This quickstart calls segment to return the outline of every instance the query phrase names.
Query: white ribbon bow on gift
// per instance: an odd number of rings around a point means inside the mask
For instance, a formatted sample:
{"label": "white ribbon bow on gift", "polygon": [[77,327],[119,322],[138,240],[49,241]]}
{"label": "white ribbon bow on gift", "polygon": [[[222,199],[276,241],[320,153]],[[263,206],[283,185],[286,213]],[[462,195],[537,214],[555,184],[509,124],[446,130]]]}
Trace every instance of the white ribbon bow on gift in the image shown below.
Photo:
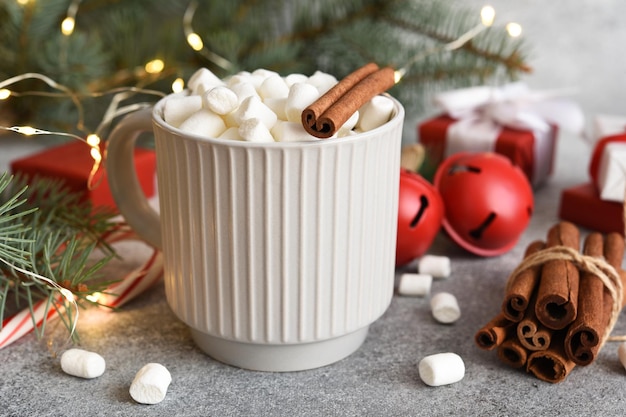
{"label": "white ribbon bow on gift", "polygon": [[462,151],[471,152],[482,152],[493,151],[498,137],[503,127],[535,132],[535,164],[534,180],[540,180],[548,174],[543,170],[551,164],[543,159],[551,157],[550,149],[552,145],[547,138],[552,125],[581,135],[584,128],[584,116],[581,109],[575,102],[563,98],[565,92],[550,92],[546,91],[532,92],[524,83],[518,82],[498,87],[481,86],[455,90],[441,93],[435,96],[435,104],[457,121],[448,128],[446,142],[446,157]]}

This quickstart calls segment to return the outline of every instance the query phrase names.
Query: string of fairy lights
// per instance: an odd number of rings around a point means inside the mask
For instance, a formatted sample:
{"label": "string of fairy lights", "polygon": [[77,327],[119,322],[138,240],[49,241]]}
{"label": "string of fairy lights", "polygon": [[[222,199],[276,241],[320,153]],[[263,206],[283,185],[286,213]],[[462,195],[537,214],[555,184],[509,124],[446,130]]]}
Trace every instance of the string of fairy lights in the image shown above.
{"label": "string of fairy lights", "polygon": [[[79,94],[45,75],[37,73],[25,73],[0,81],[0,101],[8,100],[13,97],[18,98],[22,96],[33,95],[70,99],[78,111],[77,131],[85,133],[84,137],[72,133],[51,131],[28,126],[0,126],[0,130],[9,131],[27,136],[40,135],[53,135],[69,137],[86,143],[90,148],[90,154],[93,160],[93,165],[89,176],[88,187],[92,188],[98,185],[93,181],[101,165],[103,158],[101,151],[102,133],[117,117],[154,105],[148,102],[136,103],[123,106],[122,101],[138,93],[159,97],[166,96],[163,92],[137,87],[122,87],[107,91],[83,94]],[[414,63],[432,54],[459,49],[472,39],[494,24],[495,16],[495,9],[489,5],[481,9],[481,22],[455,40],[442,46],[416,55],[396,72],[396,82],[400,81]],[[198,33],[194,31],[192,23],[199,3],[195,0],[191,0],[182,18],[183,30],[189,47],[211,62],[226,70],[233,69],[233,63],[209,50]],[[80,98],[105,96],[112,96],[111,101],[97,128],[93,131],[86,131],[83,121],[83,107]],[[82,0],[72,0],[68,7],[65,18],[61,21],[60,30],[65,37],[73,36]],[[74,294],[68,289],[47,278],[25,271],[21,271],[45,283],[58,292],[76,308],[76,319],[78,316],[78,306]],[[9,88],[27,79],[39,79],[57,92],[34,91],[20,92]],[[157,76],[163,72],[167,65],[161,58],[155,58],[145,63],[142,71],[148,76]],[[517,37],[521,35],[522,29],[519,24],[510,22],[505,27],[510,37]],[[172,92],[184,91],[185,85],[183,78],[176,78],[171,85]],[[17,4],[25,7],[37,0],[15,0]],[[70,336],[74,333],[75,321]],[[3,263],[7,262],[0,258]]]}

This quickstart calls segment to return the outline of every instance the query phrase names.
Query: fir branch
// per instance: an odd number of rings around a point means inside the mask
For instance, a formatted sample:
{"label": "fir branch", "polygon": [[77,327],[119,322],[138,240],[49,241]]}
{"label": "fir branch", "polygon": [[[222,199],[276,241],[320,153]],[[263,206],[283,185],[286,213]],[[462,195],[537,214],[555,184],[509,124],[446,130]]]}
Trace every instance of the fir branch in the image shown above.
{"label": "fir branch", "polygon": [[[188,78],[198,67],[205,66],[223,77],[237,71],[263,67],[285,74],[292,72],[312,73],[317,69],[341,77],[368,61],[401,68],[414,54],[451,41],[478,22],[478,10],[470,10],[446,0],[225,0],[200,0],[192,23],[207,49],[233,62],[232,71],[225,71],[195,52],[187,45],[182,24],[187,5],[165,0],[92,0],[81,3],[74,32],[69,38],[62,35],[59,26],[68,6],[68,0],[47,0],[22,6],[12,1],[0,3],[0,51],[5,59],[0,62],[0,77],[30,72],[46,73],[68,86],[79,96],[83,92],[102,92],[117,87],[146,85],[167,93],[175,77]],[[523,43],[509,39],[502,29],[491,28],[466,44],[459,50],[427,62],[437,67],[412,66],[404,79],[402,96],[414,97],[409,103],[401,99],[408,112],[421,111],[421,106],[429,100],[421,92],[486,81],[488,77],[504,75],[499,81],[518,77],[528,71]],[[1,105],[12,107],[3,113],[17,119],[16,124],[35,124],[44,129],[72,131],[76,111],[67,100],[36,97],[16,97]],[[86,130],[94,130],[106,106],[103,100],[85,99],[85,114],[93,118],[85,121]],[[146,62],[157,57],[166,61],[166,71],[155,77],[140,70]],[[23,81],[18,92],[42,90],[39,84]]]}
{"label": "fir branch", "polygon": [[[56,309],[62,322],[69,330],[75,326],[74,312],[59,295],[57,289],[36,276],[44,277],[59,287],[69,289],[78,300],[84,301],[89,294],[104,290],[108,284],[102,281],[99,272],[115,255],[113,249],[105,244],[102,237],[117,227],[111,220],[115,214],[109,210],[94,210],[89,202],[81,200],[79,195],[70,191],[59,180],[31,179],[30,186],[25,187],[26,178],[10,178],[5,175],[0,178],[0,242],[5,245],[0,247],[0,255],[4,263],[0,267],[0,318],[6,317],[7,299],[13,293],[16,309],[25,303],[33,316],[35,303],[43,299],[47,309]],[[93,261],[90,257],[97,248],[105,253],[99,260]],[[46,319],[37,331],[39,337],[44,332]]]}

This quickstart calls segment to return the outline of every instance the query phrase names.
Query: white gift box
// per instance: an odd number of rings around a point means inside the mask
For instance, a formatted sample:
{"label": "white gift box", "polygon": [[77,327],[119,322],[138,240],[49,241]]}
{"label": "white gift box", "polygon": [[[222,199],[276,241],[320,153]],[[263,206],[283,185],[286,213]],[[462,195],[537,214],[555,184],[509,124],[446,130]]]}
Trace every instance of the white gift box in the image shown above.
{"label": "white gift box", "polygon": [[[594,135],[596,139],[596,147],[592,164],[592,176],[595,180],[599,195],[602,200],[610,201],[623,202],[624,200],[626,188],[626,117],[601,115],[596,117],[594,123]],[[624,135],[624,140],[612,140],[602,143],[605,139],[620,135]],[[599,162],[593,161],[599,158]],[[598,163],[597,167],[593,166]],[[602,144],[599,148],[598,144]]]}
{"label": "white gift box", "polygon": [[624,195],[626,188],[626,142],[621,143],[611,143],[607,144],[603,151],[601,158],[600,167],[598,173],[598,185],[600,197],[603,200],[622,202],[624,201]]}

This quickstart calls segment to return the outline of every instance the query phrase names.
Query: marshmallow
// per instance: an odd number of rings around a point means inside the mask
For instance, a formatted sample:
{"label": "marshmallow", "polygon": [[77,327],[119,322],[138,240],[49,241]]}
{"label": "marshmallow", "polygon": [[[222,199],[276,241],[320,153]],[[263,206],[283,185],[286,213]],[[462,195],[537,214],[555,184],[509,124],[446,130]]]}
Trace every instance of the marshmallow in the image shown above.
{"label": "marshmallow", "polygon": [[337,136],[340,137],[347,136],[349,133],[356,125],[359,119],[359,112],[357,111],[338,129]]}
{"label": "marshmallow", "polygon": [[309,134],[304,128],[301,123],[282,121],[284,120],[279,120],[271,130],[271,132],[276,141],[285,142],[312,141],[318,140],[319,139]]}
{"label": "marshmallow", "polygon": [[256,89],[259,89],[265,80],[271,77],[280,77],[278,73],[274,71],[269,70],[262,68],[254,70],[251,74],[251,78],[252,82],[255,86]]}
{"label": "marshmallow", "polygon": [[202,106],[219,115],[225,115],[237,109],[239,103],[237,95],[232,90],[225,86],[217,86],[202,95]]}
{"label": "marshmallow", "polygon": [[268,106],[276,115],[278,119],[284,121],[288,119],[285,112],[285,108],[287,97],[282,98],[266,98],[263,100],[264,104]]}
{"label": "marshmallow", "polygon": [[296,83],[304,83],[308,80],[308,76],[298,73],[293,73],[284,77],[285,82],[288,86],[289,87],[293,86]]}
{"label": "marshmallow", "polygon": [[360,113],[360,117],[357,126],[361,131],[366,131],[374,129],[389,121],[394,107],[392,100],[387,97],[380,95],[374,97],[363,105],[359,111]]}
{"label": "marshmallow", "polygon": [[202,108],[202,98],[197,95],[191,95],[189,96],[173,97],[168,99],[165,103],[163,111],[163,119],[169,124],[175,127],[179,127],[183,122],[194,113],[198,111]]}
{"label": "marshmallow", "polygon": [[104,358],[96,353],[74,348],[66,351],[62,354],[60,361],[62,370],[67,374],[82,378],[89,379],[101,376],[104,372],[106,367]]}
{"label": "marshmallow", "polygon": [[287,121],[302,123],[301,115],[304,109],[317,100],[320,96],[318,89],[313,85],[306,83],[295,83],[290,89],[285,106],[285,112],[287,117]]}
{"label": "marshmallow", "polygon": [[277,120],[277,116],[268,106],[264,104],[258,96],[250,96],[243,101],[235,113],[235,118],[239,125],[240,125],[246,120],[254,118],[259,119],[269,130],[273,127]]}
{"label": "marshmallow", "polygon": [[202,109],[193,114],[180,125],[179,128],[184,131],[209,138],[215,138],[222,134],[226,130],[226,126],[222,118],[218,115],[207,109]]}
{"label": "marshmallow", "polygon": [[621,363],[624,368],[626,369],[626,342],[622,342],[618,348],[618,356]]}
{"label": "marshmallow", "polygon": [[316,71],[313,75],[308,78],[307,83],[316,87],[321,95],[329,90],[336,85],[338,81],[333,75],[320,71]]}
{"label": "marshmallow", "polygon": [[437,321],[441,323],[447,324],[456,322],[461,317],[460,309],[456,297],[450,293],[444,292],[440,292],[433,296],[430,302],[432,314]]}
{"label": "marshmallow", "polygon": [[401,275],[398,290],[399,295],[413,296],[425,296],[430,294],[433,277],[430,275],[424,274],[406,273]]}
{"label": "marshmallow", "polygon": [[219,137],[218,135],[218,139],[239,140],[243,140],[243,139],[239,133],[239,127],[228,127]]}
{"label": "marshmallow", "polygon": [[242,122],[239,127],[238,131],[240,135],[244,140],[252,142],[275,142],[274,138],[271,133],[267,127],[260,119],[256,118],[251,118]]}
{"label": "marshmallow", "polygon": [[242,82],[230,86],[231,90],[236,94],[238,98],[238,102],[241,103],[249,97],[254,96],[260,98],[252,82]]}
{"label": "marshmallow", "polygon": [[436,278],[441,278],[448,277],[451,272],[451,267],[450,260],[447,256],[424,255],[419,261],[418,265],[418,269],[419,273],[429,274]]}
{"label": "marshmallow", "polygon": [[138,371],[134,379],[131,384],[129,392],[131,396],[136,402],[144,404],[156,404],[160,402],[165,398],[169,384],[171,383],[171,374],[163,365],[156,363],[149,363]]}
{"label": "marshmallow", "polygon": [[341,129],[337,132],[336,136],[337,138],[341,138],[355,135],[360,133],[354,130],[341,130]]}
{"label": "marshmallow", "polygon": [[224,85],[224,82],[212,72],[205,68],[200,68],[190,77],[187,84],[192,93],[196,95],[201,95],[216,86]]}
{"label": "marshmallow", "polygon": [[246,71],[241,71],[229,77],[225,80],[226,86],[231,87],[236,84],[243,83],[252,83],[252,74]]}
{"label": "marshmallow", "polygon": [[269,98],[286,98],[289,93],[289,88],[283,78],[278,75],[271,75],[264,80],[258,89],[259,94],[265,101]]}
{"label": "marshmallow", "polygon": [[448,352],[431,355],[424,358],[419,362],[419,373],[420,377],[425,384],[435,387],[455,383],[463,379],[465,372],[465,366],[461,357],[454,353]]}

